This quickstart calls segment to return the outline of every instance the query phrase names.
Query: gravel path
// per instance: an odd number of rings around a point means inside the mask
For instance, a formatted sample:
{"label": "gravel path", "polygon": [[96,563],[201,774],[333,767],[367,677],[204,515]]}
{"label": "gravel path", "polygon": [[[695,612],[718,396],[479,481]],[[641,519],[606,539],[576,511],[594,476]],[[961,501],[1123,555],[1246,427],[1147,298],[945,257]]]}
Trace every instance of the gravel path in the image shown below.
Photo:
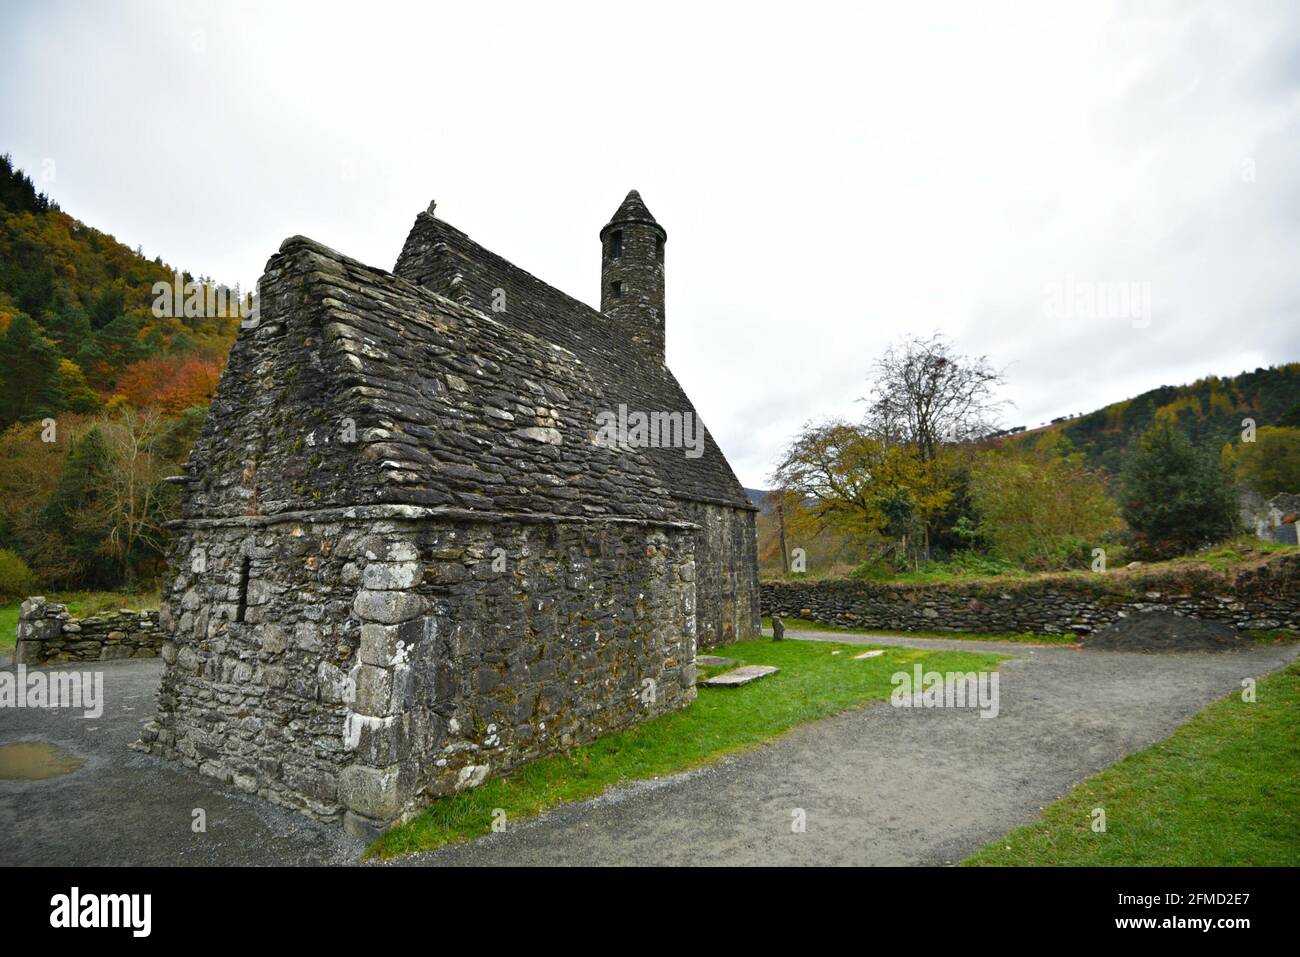
{"label": "gravel path", "polygon": [[[697,771],[626,788],[474,841],[403,859],[404,864],[453,865],[496,864],[942,864],[958,861],[1013,827],[1033,819],[1041,808],[1090,774],[1161,738],[1213,700],[1295,658],[1297,645],[1269,646],[1222,654],[1143,655],[1047,646],[787,631],[788,638],[991,651],[1018,656],[1001,667],[999,716],[982,720],[974,710],[898,709],[879,703],[801,727],[763,748]],[[103,664],[110,705],[101,720],[83,720],[77,711],[0,710],[0,744],[40,737],[86,760],[76,773],[40,782],[0,781],[0,864],[321,864],[353,862],[363,846],[342,833],[127,748],[153,704],[159,665],[151,661]],[[191,810],[208,810],[208,833],[190,832]],[[807,815],[803,834],[790,830],[796,808]]]}
{"label": "gravel path", "polygon": [[[354,862],[365,846],[339,829],[325,827],[302,815],[279,808],[166,761],[130,750],[143,721],[155,714],[161,659],[92,663],[93,670],[103,672],[106,704],[101,719],[86,719],[79,709],[0,709],[0,745],[23,740],[44,740],[85,761],[80,769],[70,774],[40,781],[0,780],[0,865],[218,865],[325,864]],[[194,808],[206,811],[207,833],[193,833],[192,822]],[[87,664],[60,666],[61,670],[86,671]]]}
{"label": "gravel path", "polygon": [[[990,651],[1020,656],[1001,665],[999,717],[983,720],[973,711],[892,708],[883,702],[798,728],[769,746],[697,772],[622,791],[477,841],[415,856],[409,864],[466,864],[939,865],[956,862],[1036,814],[1082,779],[1168,734],[1198,710],[1240,686],[1241,678],[1272,672],[1296,656],[1295,645],[1262,647],[1229,654],[1144,655],[1004,643],[856,636],[787,630],[787,638]],[[806,831],[792,834],[793,809],[805,810]]]}

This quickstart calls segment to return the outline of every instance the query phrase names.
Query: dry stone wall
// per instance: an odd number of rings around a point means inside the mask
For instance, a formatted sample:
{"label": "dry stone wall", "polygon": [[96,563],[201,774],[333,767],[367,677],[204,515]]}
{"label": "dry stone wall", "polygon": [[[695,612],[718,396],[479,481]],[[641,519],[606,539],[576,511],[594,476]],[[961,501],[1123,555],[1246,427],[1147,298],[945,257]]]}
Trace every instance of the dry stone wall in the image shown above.
{"label": "dry stone wall", "polygon": [[1207,571],[1128,573],[1121,575],[1067,575],[1019,583],[988,581],[973,584],[900,586],[852,580],[766,581],[761,586],[763,614],[809,619],[832,625],[880,630],[1000,632],[1085,635],[1126,616],[1156,609],[1199,618],[1225,622],[1243,630],[1300,629],[1300,554],[1283,554],[1262,565],[1230,575]]}
{"label": "dry stone wall", "polygon": [[27,598],[21,605],[13,664],[43,665],[74,661],[98,661],[158,656],[164,639],[157,612],[122,609],[114,613],[74,619],[64,604],[49,602],[42,596]]}

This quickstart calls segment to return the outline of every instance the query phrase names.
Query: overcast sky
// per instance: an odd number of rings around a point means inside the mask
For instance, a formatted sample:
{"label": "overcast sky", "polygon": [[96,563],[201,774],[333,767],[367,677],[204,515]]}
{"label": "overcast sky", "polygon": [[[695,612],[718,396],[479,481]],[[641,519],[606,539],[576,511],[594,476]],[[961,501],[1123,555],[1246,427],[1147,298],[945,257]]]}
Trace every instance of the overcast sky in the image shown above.
{"label": "overcast sky", "polygon": [[[762,488],[782,447],[805,420],[858,415],[870,361],[901,334],[943,331],[963,350],[1007,367],[1005,425],[1034,425],[1154,388],[1300,358],[1300,3],[1003,4],[501,3],[346,4],[0,3],[0,146],[71,214],[177,266],[249,287],[285,236],[302,233],[377,267],[391,268],[416,214],[436,197],[439,215],[486,246],[578,298],[598,304],[599,228],[633,187],[667,230],[668,359],[744,483]],[[1086,296],[1122,289],[1138,295],[1093,316]]]}

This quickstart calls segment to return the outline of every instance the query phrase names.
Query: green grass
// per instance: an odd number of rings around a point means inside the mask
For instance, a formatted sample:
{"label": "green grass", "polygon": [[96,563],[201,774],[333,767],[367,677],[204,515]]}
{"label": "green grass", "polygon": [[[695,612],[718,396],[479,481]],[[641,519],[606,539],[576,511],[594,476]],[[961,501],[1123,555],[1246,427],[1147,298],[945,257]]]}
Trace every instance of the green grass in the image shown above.
{"label": "green grass", "polygon": [[1251,630],[1247,632],[1252,642],[1259,644],[1279,644],[1294,643],[1300,640],[1300,633],[1287,629],[1269,629],[1265,630]]}
{"label": "green grass", "polygon": [[[1084,782],[1044,810],[1039,821],[1014,830],[964,862],[969,865],[1144,866],[1300,866],[1300,737],[1295,729],[1300,718],[1300,663],[1293,663],[1284,670],[1258,681],[1256,703],[1243,702],[1239,691],[1209,706],[1167,739],[1129,757]],[[1105,810],[1106,832],[1094,833],[1091,828],[1093,808]]]}
{"label": "green grass", "polygon": [[835,643],[761,640],[731,644],[712,651],[743,664],[770,664],[783,669],[777,674],[740,688],[700,688],[697,700],[688,708],[610,735],[567,753],[534,761],[501,778],[492,779],[477,788],[436,800],[413,821],[389,830],[368,849],[366,856],[385,858],[475,838],[488,832],[496,807],[505,810],[508,823],[528,819],[563,803],[590,799],[619,784],[676,773],[715,761],[727,754],[758,746],[804,722],[820,719],[890,695],[890,675],[923,660],[927,669],[946,671],[992,670],[1003,657],[999,655],[890,648],[881,657],[855,661],[851,655],[870,646]]}
{"label": "green grass", "polygon": [[850,573],[849,578],[895,584],[944,584],[995,578],[1017,579],[1031,577],[1032,573],[1017,564],[997,558],[965,552],[947,561],[927,561],[912,569],[897,570],[883,564],[872,565],[864,563]]}
{"label": "green grass", "polygon": [[[867,628],[854,628],[831,625],[816,621],[792,618],[782,618],[788,630],[797,630],[832,633],[900,637],[1013,642],[1039,644],[1073,644],[1079,640],[1078,636],[1070,634],[1040,634],[1032,632],[1017,633],[1003,632],[976,633],[970,632],[926,631],[902,631]],[[771,630],[771,617],[763,616],[762,627]]]}
{"label": "green grass", "polygon": [[[159,595],[157,591],[144,593],[130,593],[78,591],[74,592],[44,593],[48,601],[67,604],[70,614],[76,617],[87,617],[106,612],[114,612],[121,608],[150,609],[158,607]],[[0,606],[0,651],[12,651],[16,643],[16,629],[21,601],[16,600]]]}
{"label": "green grass", "polygon": [[1293,551],[1298,547],[1259,539],[1253,536],[1242,536],[1223,543],[1203,552],[1194,553],[1172,559],[1164,564],[1171,568],[1177,568],[1187,566],[1208,566],[1217,571],[1227,571],[1251,563],[1255,563],[1270,556],[1282,552]]}
{"label": "green grass", "polygon": [[764,579],[784,582],[826,579],[854,579],[881,585],[980,585],[1009,588],[1049,580],[1083,579],[1093,581],[1100,577],[1120,587],[1134,575],[1140,578],[1163,574],[1176,574],[1205,570],[1221,573],[1245,571],[1265,563],[1278,554],[1297,551],[1297,546],[1264,541],[1250,536],[1241,536],[1216,545],[1212,548],[1162,561],[1143,561],[1132,573],[1126,569],[1128,560],[1121,548],[1109,549],[1107,574],[1100,576],[1088,569],[1060,570],[1032,570],[992,556],[966,552],[945,561],[926,562],[915,568],[900,571],[886,564],[859,566],[843,575],[823,570],[816,574],[786,574],[778,567],[761,569]]}

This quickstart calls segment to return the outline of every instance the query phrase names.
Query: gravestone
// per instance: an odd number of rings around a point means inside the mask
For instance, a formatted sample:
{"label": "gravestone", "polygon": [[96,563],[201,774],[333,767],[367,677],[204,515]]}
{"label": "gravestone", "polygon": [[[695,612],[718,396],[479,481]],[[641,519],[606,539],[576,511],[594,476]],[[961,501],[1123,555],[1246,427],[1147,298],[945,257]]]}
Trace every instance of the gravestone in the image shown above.
{"label": "gravestone", "polygon": [[746,665],[705,680],[704,685],[710,687],[737,687],[745,685],[764,677],[777,673],[779,669],[773,666],[759,665]]}

